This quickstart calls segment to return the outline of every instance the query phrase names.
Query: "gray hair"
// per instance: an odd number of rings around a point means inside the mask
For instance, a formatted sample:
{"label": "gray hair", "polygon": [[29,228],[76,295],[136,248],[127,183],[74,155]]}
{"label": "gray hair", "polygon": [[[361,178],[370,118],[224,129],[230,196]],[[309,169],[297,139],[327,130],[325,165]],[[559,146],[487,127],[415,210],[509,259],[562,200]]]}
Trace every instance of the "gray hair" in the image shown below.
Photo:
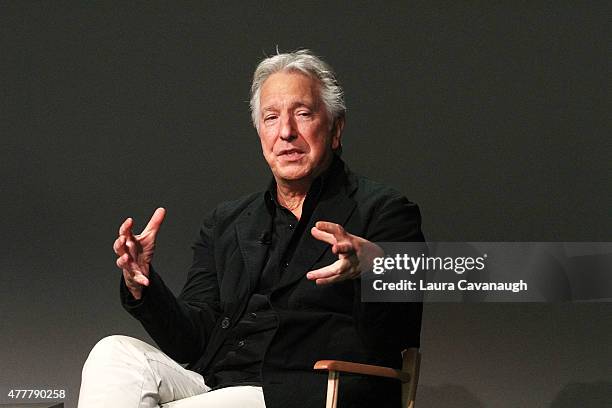
{"label": "gray hair", "polygon": [[320,85],[320,96],[330,119],[330,128],[334,125],[337,119],[344,117],[346,112],[343,89],[339,83],[331,66],[305,48],[289,53],[278,53],[261,61],[254,72],[251,90],[250,106],[253,125],[259,131],[260,105],[260,93],[263,83],[273,74],[279,72],[300,72],[319,81]]}

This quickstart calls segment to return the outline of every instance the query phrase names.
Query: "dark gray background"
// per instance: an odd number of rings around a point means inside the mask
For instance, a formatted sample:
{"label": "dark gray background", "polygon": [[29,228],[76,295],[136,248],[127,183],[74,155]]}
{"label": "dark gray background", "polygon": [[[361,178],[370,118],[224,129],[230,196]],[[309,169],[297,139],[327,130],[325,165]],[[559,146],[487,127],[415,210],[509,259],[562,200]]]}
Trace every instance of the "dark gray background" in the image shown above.
{"label": "dark gray background", "polygon": [[[111,248],[120,221],[131,215],[141,228],[156,206],[165,205],[169,214],[160,234],[156,265],[170,287],[179,291],[191,256],[189,247],[204,214],[220,202],[262,188],[269,177],[248,112],[248,90],[255,63],[275,49],[311,48],[335,66],[345,87],[349,112],[344,141],[346,159],[353,169],[396,187],[422,207],[424,232],[431,241],[610,241],[611,151],[609,112],[609,6],[517,3],[512,6],[358,2],[336,3],[247,3],[53,2],[0,2],[1,176],[1,258],[0,403],[9,388],[66,388],[68,407],[76,403],[82,364],[95,341],[118,332],[146,339],[144,331],[120,308],[117,291],[119,278]],[[612,303],[582,304],[427,304],[422,334],[423,363],[418,400],[420,407],[546,407],[609,406],[612,396]]]}

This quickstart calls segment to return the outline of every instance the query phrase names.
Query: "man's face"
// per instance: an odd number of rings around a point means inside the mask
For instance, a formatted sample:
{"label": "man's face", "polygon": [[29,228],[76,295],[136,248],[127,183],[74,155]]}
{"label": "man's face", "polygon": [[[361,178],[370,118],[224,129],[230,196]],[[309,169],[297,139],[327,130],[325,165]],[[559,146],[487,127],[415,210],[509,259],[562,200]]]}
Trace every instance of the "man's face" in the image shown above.
{"label": "man's face", "polygon": [[263,154],[277,181],[313,180],[322,172],[331,161],[333,150],[339,146],[342,127],[342,122],[330,130],[330,120],[319,94],[319,85],[317,81],[301,73],[288,72],[280,72],[271,75],[263,84],[260,95],[259,133]]}

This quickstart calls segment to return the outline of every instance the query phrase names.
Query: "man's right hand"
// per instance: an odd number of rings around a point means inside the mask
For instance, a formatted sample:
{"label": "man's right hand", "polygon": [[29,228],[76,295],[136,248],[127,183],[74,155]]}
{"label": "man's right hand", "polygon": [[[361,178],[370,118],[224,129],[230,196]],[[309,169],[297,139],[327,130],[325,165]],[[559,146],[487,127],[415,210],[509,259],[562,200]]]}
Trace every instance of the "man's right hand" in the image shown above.
{"label": "man's right hand", "polygon": [[163,221],[166,213],[165,208],[157,208],[147,225],[140,234],[134,235],[132,231],[133,223],[133,218],[127,218],[121,225],[119,229],[119,235],[113,246],[114,252],[118,255],[117,266],[122,269],[125,282],[127,287],[135,299],[141,299],[143,287],[149,285],[149,273],[150,263],[154,253],[156,236]]}

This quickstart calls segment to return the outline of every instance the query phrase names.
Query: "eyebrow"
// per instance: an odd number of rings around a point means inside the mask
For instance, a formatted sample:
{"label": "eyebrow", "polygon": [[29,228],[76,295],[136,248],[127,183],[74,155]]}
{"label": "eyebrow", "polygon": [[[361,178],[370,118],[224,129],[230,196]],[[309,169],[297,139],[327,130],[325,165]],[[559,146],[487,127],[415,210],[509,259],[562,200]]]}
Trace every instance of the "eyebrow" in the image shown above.
{"label": "eyebrow", "polygon": [[[292,104],[291,103],[290,109],[297,109],[295,108],[305,107],[312,110],[316,110],[316,104],[310,105],[307,103],[299,101],[297,101]],[[270,104],[262,108],[261,112],[273,111],[277,110],[274,104]]]}

